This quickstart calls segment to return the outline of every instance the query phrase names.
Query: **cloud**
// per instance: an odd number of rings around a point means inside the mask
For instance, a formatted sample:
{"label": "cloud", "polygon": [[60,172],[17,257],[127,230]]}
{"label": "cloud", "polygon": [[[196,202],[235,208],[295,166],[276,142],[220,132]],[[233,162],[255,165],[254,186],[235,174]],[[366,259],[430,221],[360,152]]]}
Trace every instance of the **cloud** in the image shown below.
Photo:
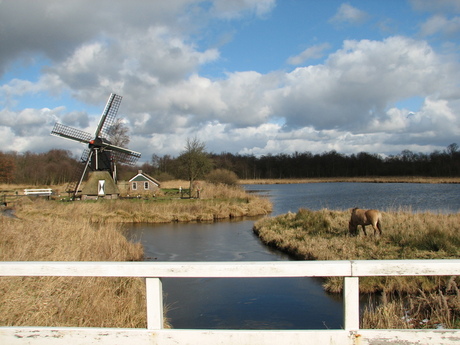
{"label": "cloud", "polygon": [[436,12],[441,12],[450,13],[454,12],[459,13],[460,11],[460,2],[457,0],[439,0],[435,1],[429,0],[409,0],[413,8],[419,11]]}
{"label": "cloud", "polygon": [[[192,45],[185,43],[191,35],[196,34],[213,16],[242,17],[250,13],[260,16],[268,14],[275,5],[275,0],[242,0],[229,2],[220,0],[208,1],[198,0],[150,1],[136,0],[100,0],[96,2],[89,0],[66,2],[58,0],[45,0],[38,2],[31,2],[27,0],[0,1],[0,21],[3,32],[1,39],[2,46],[9,49],[0,49],[0,74],[4,72],[7,65],[16,58],[27,58],[31,53],[42,54],[53,61],[61,62],[83,45],[89,50],[91,43],[97,42],[94,48],[101,44],[110,44],[118,41],[124,43],[133,40],[141,43],[142,39],[135,40],[139,34],[146,40],[147,48],[159,40],[167,41],[169,37],[176,41],[168,55],[174,56],[176,48],[178,55],[181,49],[188,45],[190,49],[195,49]],[[150,49],[151,54],[164,52],[160,49]],[[204,9],[209,2],[212,10]],[[148,35],[153,35],[152,40],[148,41]],[[140,49],[135,44],[133,49]]]}
{"label": "cloud", "polygon": [[337,12],[330,20],[331,23],[339,24],[343,23],[356,24],[361,24],[366,21],[369,17],[367,13],[354,7],[347,3],[343,3],[339,8]]}
{"label": "cloud", "polygon": [[[39,4],[17,0],[0,2],[0,25],[7,28],[8,35],[2,35],[2,45],[9,48],[0,50],[0,71],[12,62],[31,57],[42,57],[46,63],[35,80],[12,79],[0,86],[0,100],[4,107],[0,112],[0,143],[4,149],[21,151],[55,147],[77,150],[81,147],[48,135],[56,121],[93,133],[109,94],[115,92],[124,96],[119,113],[130,127],[130,148],[145,154],[178,154],[183,148],[186,137],[196,136],[205,141],[209,150],[260,154],[301,151],[323,152],[334,149],[346,153],[359,151],[386,152],[425,145],[431,148],[434,141],[456,142],[460,125],[456,115],[460,112],[459,67],[456,57],[439,55],[427,41],[400,36],[389,36],[381,40],[360,39],[343,41],[342,45],[334,47],[327,43],[318,43],[285,60],[294,67],[264,74],[256,71],[223,71],[217,78],[201,73],[204,67],[223,60],[223,50],[207,46],[198,38],[203,31],[210,28],[210,22],[262,18],[269,16],[275,8],[275,0],[202,1],[198,0],[151,1],[136,1],[136,7],[128,0],[73,1],[43,0]],[[458,18],[444,14],[439,7],[438,12],[421,26],[424,36],[458,33]],[[78,109],[47,105],[17,110],[17,103],[28,97],[51,99],[50,95],[56,96],[56,101],[67,97],[79,105]],[[368,14],[348,4],[342,4],[330,22],[358,24],[368,19]],[[420,109],[400,109],[395,104],[414,97],[424,100]],[[318,59],[324,57],[321,63],[307,64],[310,59]],[[419,1],[413,3],[421,8],[429,3]]]}
{"label": "cloud", "polygon": [[315,59],[320,58],[323,56],[323,52],[331,47],[328,43],[324,43],[310,47],[306,49],[298,55],[290,57],[287,62],[292,65],[299,65],[310,59]]}
{"label": "cloud", "polygon": [[427,20],[426,22],[422,24],[421,29],[421,34],[425,36],[430,36],[439,33],[449,36],[459,35],[460,31],[460,17],[458,16],[449,19],[442,15],[435,15]]}
{"label": "cloud", "polygon": [[238,18],[246,14],[247,12],[252,13],[258,17],[263,17],[270,13],[275,6],[275,0],[235,0],[231,1],[225,0],[214,0],[211,12],[218,16],[222,18],[231,19]]}
{"label": "cloud", "polygon": [[298,68],[285,76],[284,85],[274,95],[273,113],[286,119],[286,125],[294,127],[309,126],[319,129],[348,128],[357,131],[363,128],[374,117],[387,117],[385,109],[397,101],[417,95],[430,95],[443,87],[439,74],[445,67],[427,43],[397,36],[381,41],[362,40],[358,41],[345,41],[343,48],[330,55],[325,64]]}

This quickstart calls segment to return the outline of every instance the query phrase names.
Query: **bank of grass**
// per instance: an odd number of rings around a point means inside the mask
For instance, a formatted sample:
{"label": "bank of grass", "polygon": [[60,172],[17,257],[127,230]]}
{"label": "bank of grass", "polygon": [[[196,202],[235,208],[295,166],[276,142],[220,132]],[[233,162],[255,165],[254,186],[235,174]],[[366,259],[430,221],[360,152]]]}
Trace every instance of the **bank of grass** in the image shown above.
{"label": "bank of grass", "polygon": [[149,223],[185,222],[198,221],[212,221],[247,216],[265,215],[271,212],[272,204],[267,198],[263,198],[247,193],[239,186],[234,187],[218,185],[203,184],[201,195],[201,199],[194,199],[174,197],[158,197],[145,199],[143,198],[87,201],[64,202],[57,200],[50,200],[22,197],[14,205],[17,217],[26,219],[51,218],[63,218],[74,217],[80,219],[86,219],[94,223],[138,223],[142,222]]}
{"label": "bank of grass", "polygon": [[[372,236],[373,231],[368,226],[368,237],[361,234],[357,237],[349,237],[348,232],[349,210],[344,211],[300,209],[297,213],[290,213],[257,221],[254,226],[254,232],[267,244],[284,251],[300,259],[309,260],[376,260],[399,259],[437,259],[458,258],[460,254],[460,214],[447,214],[426,212],[414,213],[409,210],[398,210],[382,213],[383,236]],[[377,308],[365,312],[364,325],[368,328],[396,328],[421,327],[428,327],[439,324],[455,328],[459,326],[460,310],[460,298],[457,287],[458,281],[457,277],[366,277],[360,279],[360,292],[365,293],[380,293],[384,298]],[[342,292],[343,278],[327,278],[324,282],[325,290],[334,293]],[[400,314],[394,314],[396,309]]]}
{"label": "bank of grass", "polygon": [[[55,196],[51,201],[41,197],[20,196],[22,190],[31,186],[0,186],[0,190],[7,190],[9,195],[13,195],[8,206],[16,218],[8,217],[11,213],[0,214],[0,261],[134,261],[143,260],[143,249],[140,243],[128,242],[119,223],[131,222],[211,221],[215,219],[266,214],[271,211],[271,202],[243,192],[242,188],[204,185],[201,199],[181,199],[176,196],[170,198],[128,199],[66,202]],[[145,285],[143,279],[133,278],[55,277],[0,277],[0,326],[50,326],[146,328]],[[56,192],[64,186],[51,186]],[[165,327],[170,327],[166,320]],[[50,186],[33,186],[37,188]],[[168,188],[179,188],[172,185]]]}
{"label": "bank of grass", "polygon": [[[63,277],[0,277],[0,326],[68,326],[91,327],[146,327],[145,285],[142,279],[135,278]],[[143,247],[138,243],[128,242],[117,224],[107,224],[96,227],[86,219],[76,218],[63,219],[54,217],[41,217],[37,219],[18,219],[0,216],[0,261],[135,261],[143,259]]]}

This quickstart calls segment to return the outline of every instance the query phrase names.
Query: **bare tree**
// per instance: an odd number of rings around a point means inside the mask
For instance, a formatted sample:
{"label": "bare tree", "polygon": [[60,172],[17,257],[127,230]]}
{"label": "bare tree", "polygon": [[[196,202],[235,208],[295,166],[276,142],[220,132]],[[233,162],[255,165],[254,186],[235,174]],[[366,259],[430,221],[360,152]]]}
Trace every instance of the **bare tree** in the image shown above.
{"label": "bare tree", "polygon": [[128,136],[129,129],[128,127],[123,120],[124,119],[117,119],[113,125],[111,127],[109,131],[110,142],[114,145],[121,147],[127,147],[130,141],[129,134]]}
{"label": "bare tree", "polygon": [[[125,147],[129,144],[130,140],[128,133],[129,129],[123,120],[124,119],[118,118],[115,122],[111,127],[109,131],[109,135],[111,144],[121,147]],[[113,178],[116,183],[118,178],[117,175],[117,167],[118,161],[116,153],[113,157]]]}
{"label": "bare tree", "polygon": [[192,190],[194,182],[199,178],[204,177],[204,175],[210,171],[212,167],[212,161],[209,156],[205,151],[206,147],[204,143],[200,141],[196,138],[188,138],[186,144],[185,149],[178,158],[182,170],[184,174],[188,179],[190,183],[190,195],[192,195]]}

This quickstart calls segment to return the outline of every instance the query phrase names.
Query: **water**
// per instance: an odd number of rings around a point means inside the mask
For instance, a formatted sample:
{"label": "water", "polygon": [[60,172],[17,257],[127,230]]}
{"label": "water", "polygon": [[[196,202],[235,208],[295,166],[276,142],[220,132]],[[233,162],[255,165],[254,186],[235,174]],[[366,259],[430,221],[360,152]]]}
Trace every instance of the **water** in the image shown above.
{"label": "water", "polygon": [[[321,287],[321,280],[312,278],[188,279],[163,279],[163,287],[170,310],[167,314],[174,328],[205,329],[310,329],[341,328],[343,324],[341,296],[327,295]],[[274,205],[273,215],[296,211],[300,208],[321,209],[346,209],[355,207],[388,209],[410,208],[415,212],[427,210],[438,212],[457,212],[460,208],[460,185],[418,184],[327,183],[292,185],[249,185],[244,188],[270,197]],[[292,260],[288,256],[262,244],[252,231],[254,219],[239,221],[227,221],[215,223],[149,225],[137,224],[132,227],[132,235],[143,243],[148,261],[265,261]]]}
{"label": "water", "polygon": [[[245,279],[237,278],[223,279],[217,278],[187,279],[169,278],[163,280],[163,288],[166,295],[166,302],[172,308],[167,314],[174,328],[211,329],[304,329],[339,328],[343,322],[341,300],[329,297],[324,293],[319,279],[305,278],[261,278]],[[204,224],[198,223],[154,225],[137,224],[133,228],[133,233],[140,238],[149,261],[267,261],[290,260],[289,256],[262,244],[252,231],[254,220],[232,221]]]}
{"label": "water", "polygon": [[300,207],[315,210],[324,208],[342,210],[358,207],[367,209],[374,208],[386,211],[402,209],[409,209],[415,212],[426,211],[450,213],[457,213],[460,209],[460,184],[421,184],[399,183],[310,183],[312,184],[268,185],[248,185],[244,187],[249,191],[256,191],[262,195],[268,195],[274,204],[273,215],[282,214],[290,211],[295,213]]}

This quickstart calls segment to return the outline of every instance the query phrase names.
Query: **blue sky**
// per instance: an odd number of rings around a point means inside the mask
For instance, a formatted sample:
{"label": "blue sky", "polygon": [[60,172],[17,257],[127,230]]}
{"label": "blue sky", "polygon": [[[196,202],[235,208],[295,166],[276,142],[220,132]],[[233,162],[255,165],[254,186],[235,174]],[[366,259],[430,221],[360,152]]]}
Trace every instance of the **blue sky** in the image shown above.
{"label": "blue sky", "polygon": [[310,151],[316,154],[332,150],[347,154],[366,152],[387,155],[397,154],[406,149],[416,152],[443,150],[451,143],[460,143],[460,58],[460,0],[321,1],[311,0],[188,0],[153,1],[139,0],[79,0],[73,1],[47,0],[2,0],[0,5],[0,143],[3,151],[44,152],[57,147],[70,150],[78,157],[83,145],[48,135],[56,121],[93,133],[108,97],[112,91],[123,96],[119,114],[130,129],[130,148],[143,154],[142,161],[148,161],[152,155],[178,155],[183,150],[187,138],[195,137],[206,143],[208,151],[259,155]]}

